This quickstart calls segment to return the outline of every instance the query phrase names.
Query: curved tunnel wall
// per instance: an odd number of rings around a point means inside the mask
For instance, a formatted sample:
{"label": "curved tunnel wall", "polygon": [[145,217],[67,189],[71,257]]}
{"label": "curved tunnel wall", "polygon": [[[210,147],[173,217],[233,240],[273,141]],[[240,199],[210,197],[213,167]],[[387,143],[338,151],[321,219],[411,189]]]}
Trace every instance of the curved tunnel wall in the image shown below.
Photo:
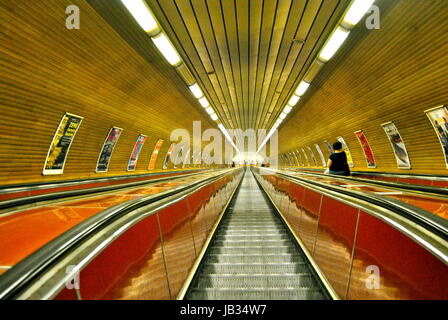
{"label": "curved tunnel wall", "polygon": [[[352,154],[355,166],[352,170],[448,175],[448,171],[437,135],[424,111],[437,106],[448,104],[448,79],[446,75],[448,71],[448,44],[446,38],[447,22],[443,15],[448,8],[448,3],[443,0],[428,1],[408,0],[392,1],[380,0],[376,2],[380,9],[381,24],[379,30],[367,30],[364,23],[359,23],[336,55],[319,73],[302,99],[295,108],[295,112],[279,130],[279,154],[303,148],[312,147],[319,165],[320,160],[313,144],[318,143],[327,159],[328,155],[323,141],[327,140],[332,144],[340,135],[344,138]],[[390,144],[381,124],[393,120],[404,141],[411,161],[411,170],[399,170]],[[378,167],[374,169],[368,169],[361,145],[353,132],[363,130],[373,151]]]}
{"label": "curved tunnel wall", "polygon": [[[184,128],[191,132],[193,120],[202,121],[202,130],[212,127],[212,122],[201,113],[197,104],[173,68],[167,64],[157,52],[148,53],[151,60],[145,59],[121,38],[113,28],[84,1],[66,0],[33,1],[3,1],[0,11],[2,30],[6,42],[2,45],[0,54],[2,79],[0,89],[0,184],[6,184],[127,174],[146,173],[153,148],[159,138],[165,141],[158,156],[155,169],[160,170],[170,143],[170,134],[173,129]],[[65,111],[84,117],[67,157],[64,174],[55,176],[41,176],[49,146],[59,123]],[[111,126],[117,126],[124,129],[113,153],[107,173],[94,173],[102,145]],[[135,172],[127,172],[127,165],[138,134],[144,134],[148,137],[142,149]],[[80,30],[66,28],[66,7],[73,4],[80,8]]]}

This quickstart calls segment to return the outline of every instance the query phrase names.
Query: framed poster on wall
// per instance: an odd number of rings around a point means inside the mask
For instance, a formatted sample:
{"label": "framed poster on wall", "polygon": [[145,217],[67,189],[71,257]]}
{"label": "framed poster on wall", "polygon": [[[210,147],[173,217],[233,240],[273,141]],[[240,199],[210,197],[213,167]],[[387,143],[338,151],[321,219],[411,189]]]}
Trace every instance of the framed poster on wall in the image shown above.
{"label": "framed poster on wall", "polygon": [[310,162],[308,157],[306,153],[304,148],[301,149],[301,150],[305,158],[305,159],[307,166],[310,166]]}
{"label": "framed poster on wall", "polygon": [[127,170],[129,171],[133,171],[136,169],[137,161],[143,146],[147,138],[147,136],[142,134],[140,134],[137,139],[136,141],[129,160]]}
{"label": "framed poster on wall", "polygon": [[346,154],[347,158],[347,162],[350,168],[354,167],[353,159],[352,157],[349,149],[343,138],[341,136],[336,139],[340,142],[341,142],[343,150]]}
{"label": "framed poster on wall", "polygon": [[393,150],[396,159],[397,165],[399,169],[410,169],[411,165],[408,153],[406,149],[405,144],[394,123],[392,122],[382,123],[381,125],[385,132],[387,136]]}
{"label": "framed poster on wall", "polygon": [[363,131],[364,130],[359,130],[355,132],[354,132],[358,139],[362,147],[366,160],[368,168],[375,168],[377,167],[375,159],[372,151],[368,141]]}
{"label": "framed poster on wall", "polygon": [[317,161],[311,147],[309,146],[307,146],[309,152],[310,152],[312,160],[313,160],[314,164],[314,166],[317,166]]}
{"label": "framed poster on wall", "polygon": [[168,168],[168,164],[171,156],[171,152],[172,152],[174,147],[174,143],[171,143],[171,144],[167,152],[164,160],[163,167],[161,168],[166,169]]}
{"label": "framed poster on wall", "polygon": [[315,147],[320,157],[322,164],[323,167],[326,167],[326,163],[325,158],[321,149],[319,145],[317,144],[315,144]]}
{"label": "framed poster on wall", "polygon": [[158,140],[156,143],[152,153],[150,159],[148,167],[148,170],[154,170],[155,168],[156,161],[160,150],[163,144],[164,140],[160,139],[158,139]]}
{"label": "framed poster on wall", "polygon": [[448,169],[448,110],[446,106],[442,105],[425,111],[425,112],[429,119],[439,139],[442,149],[444,155],[445,165]]}
{"label": "framed poster on wall", "polygon": [[295,155],[297,159],[298,166],[302,166],[302,158],[300,152],[297,150],[293,151],[293,152]]}
{"label": "framed poster on wall", "polygon": [[99,173],[102,172],[107,172],[110,160],[112,156],[114,149],[121,134],[123,129],[118,127],[112,127],[109,131],[108,135],[107,135],[102,147],[97,163],[95,172]]}
{"label": "framed poster on wall", "polygon": [[333,152],[334,154],[334,151],[331,144],[326,140],[325,139],[324,143],[326,147],[329,154],[330,156]]}
{"label": "framed poster on wall", "polygon": [[65,164],[70,148],[83,119],[83,117],[68,113],[65,113],[60,122],[54,135],[48,151],[42,175],[53,175],[62,174],[64,170]]}

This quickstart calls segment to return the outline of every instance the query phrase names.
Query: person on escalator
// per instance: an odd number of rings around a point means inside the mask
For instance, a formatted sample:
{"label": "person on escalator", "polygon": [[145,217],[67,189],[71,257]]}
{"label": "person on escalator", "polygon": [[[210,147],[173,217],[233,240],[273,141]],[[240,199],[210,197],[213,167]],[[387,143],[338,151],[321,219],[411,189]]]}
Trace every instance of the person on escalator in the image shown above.
{"label": "person on escalator", "polygon": [[342,143],[338,141],[337,141],[333,144],[333,148],[335,152],[331,154],[327,163],[327,168],[328,168],[325,172],[325,173],[337,175],[348,176],[350,175],[350,170],[347,161],[347,156],[342,147]]}

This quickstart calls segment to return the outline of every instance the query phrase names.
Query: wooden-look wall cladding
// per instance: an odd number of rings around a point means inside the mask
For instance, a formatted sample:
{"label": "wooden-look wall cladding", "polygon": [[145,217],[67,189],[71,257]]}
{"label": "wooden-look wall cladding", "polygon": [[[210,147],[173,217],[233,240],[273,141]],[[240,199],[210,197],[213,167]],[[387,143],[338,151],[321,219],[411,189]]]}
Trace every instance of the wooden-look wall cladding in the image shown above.
{"label": "wooden-look wall cladding", "polygon": [[[169,145],[170,132],[176,128],[185,128],[192,131],[192,120],[200,120],[204,130],[213,126],[200,112],[187,91],[182,92],[179,88],[176,72],[162,60],[150,62],[144,59],[120,37],[96,11],[84,1],[68,0],[3,0],[0,4],[1,37],[0,60],[1,79],[0,84],[0,184],[55,180],[127,174],[127,164],[136,139],[140,133],[147,134],[148,138],[141,152],[136,170],[130,174],[147,172],[149,159],[157,139],[161,138],[165,140],[156,164],[156,169],[160,169]],[[41,176],[48,149],[61,118],[65,111],[84,117],[67,159],[64,174],[56,176]],[[124,129],[113,154],[107,175],[94,173],[100,149],[111,126],[117,126]],[[81,26],[80,30],[69,30],[65,28],[66,6],[74,4],[80,8]]]}
{"label": "wooden-look wall cladding", "polygon": [[[433,107],[448,103],[448,43],[446,39],[448,28],[448,1],[444,0],[421,1],[417,0],[377,0],[376,4],[381,8],[381,29],[368,31],[362,21],[358,24],[340,50],[321,71],[315,79],[292,115],[280,130],[280,154],[311,145],[318,143],[327,156],[323,140],[334,142],[338,136],[343,136],[351,151],[355,165],[354,170],[384,171],[435,174],[448,174],[441,147],[435,132],[424,111]],[[406,145],[410,157],[412,168],[408,170],[399,170],[387,136],[380,125],[389,121],[394,121]],[[378,167],[368,170],[363,152],[354,132],[361,128],[364,132],[371,145]]]}

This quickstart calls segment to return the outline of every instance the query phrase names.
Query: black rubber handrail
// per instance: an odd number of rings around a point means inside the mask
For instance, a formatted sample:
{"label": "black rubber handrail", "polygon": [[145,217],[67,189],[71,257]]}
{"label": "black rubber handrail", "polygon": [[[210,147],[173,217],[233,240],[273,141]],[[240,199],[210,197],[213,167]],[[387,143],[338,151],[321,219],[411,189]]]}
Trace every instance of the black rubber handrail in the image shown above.
{"label": "black rubber handrail", "polygon": [[[389,172],[369,171],[355,171],[351,170],[351,173],[357,175],[357,174],[362,175],[366,175],[387,176],[399,178],[408,177],[416,179],[426,180],[443,181],[448,180],[448,175],[438,175],[436,176],[429,174],[402,173],[395,172],[393,173]],[[293,169],[307,171],[320,172],[324,172],[325,169],[314,168],[300,167],[288,166],[290,167],[282,167],[282,169]]]}
{"label": "black rubber handrail", "polygon": [[277,174],[285,177],[292,181],[297,181],[347,195],[385,208],[418,224],[431,232],[440,236],[444,239],[448,239],[448,221],[432,213],[404,202],[394,199],[386,198],[381,196],[363,193],[355,190],[351,190],[321,182],[313,181],[298,177],[293,176],[280,172],[274,172]]}
{"label": "black rubber handrail", "polygon": [[11,193],[43,189],[48,187],[54,185],[54,188],[92,183],[98,183],[107,181],[122,180],[140,178],[155,176],[189,172],[196,171],[200,171],[215,170],[208,168],[207,169],[201,168],[193,169],[182,170],[155,172],[139,174],[125,175],[121,175],[105,177],[97,177],[81,179],[58,180],[52,181],[40,182],[28,183],[5,185],[0,185],[0,194],[7,194]]}
{"label": "black rubber handrail", "polygon": [[62,234],[19,262],[10,269],[0,276],[0,299],[13,299],[20,294],[23,289],[27,287],[46,270],[49,268],[82,242],[114,221],[126,214],[148,205],[186,191],[194,192],[198,189],[215,181],[229,174],[229,171],[215,176],[206,178],[196,182],[157,194],[124,202],[104,210],[80,223]]}
{"label": "black rubber handrail", "polygon": [[[177,179],[191,176],[196,175],[202,174],[205,172],[195,172],[182,175],[178,175],[147,180],[130,182],[121,184],[104,186],[82,189],[70,190],[43,194],[0,201],[0,210],[4,210],[9,209],[16,207],[30,204],[39,202],[69,198],[103,192],[123,189],[126,188],[139,186],[164,181]],[[2,214],[0,211],[0,217]]]}
{"label": "black rubber handrail", "polygon": [[354,182],[367,183],[377,185],[402,189],[406,189],[411,191],[415,191],[429,193],[435,195],[440,195],[444,196],[448,195],[448,188],[439,187],[405,183],[374,180],[363,178],[356,178],[348,176],[339,176],[329,175],[322,173],[311,172],[307,172],[296,170],[292,170],[298,173],[306,175],[313,175],[321,177],[329,177],[341,180],[356,181]]}

